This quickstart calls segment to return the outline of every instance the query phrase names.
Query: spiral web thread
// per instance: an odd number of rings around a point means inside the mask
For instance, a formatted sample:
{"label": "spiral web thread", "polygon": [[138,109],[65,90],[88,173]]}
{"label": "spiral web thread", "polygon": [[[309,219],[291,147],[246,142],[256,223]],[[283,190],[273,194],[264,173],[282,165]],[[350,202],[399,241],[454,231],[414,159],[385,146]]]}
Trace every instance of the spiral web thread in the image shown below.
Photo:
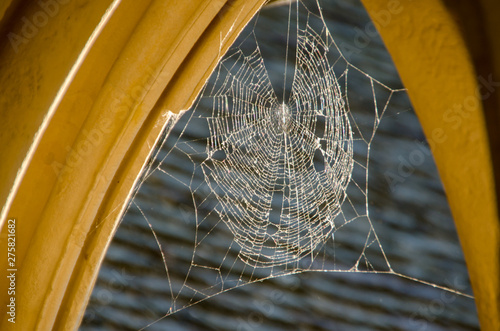
{"label": "spiral web thread", "polygon": [[[161,254],[168,283],[169,310],[162,318],[199,302],[236,287],[262,280],[307,271],[389,273],[420,282],[426,282],[396,272],[392,269],[377,235],[368,210],[368,177],[370,146],[380,123],[394,95],[404,90],[390,88],[351,64],[344,56],[327,28],[318,2],[311,8],[298,1],[297,12],[305,12],[305,20],[300,21],[297,13],[295,56],[295,66],[290,90],[288,98],[280,99],[267,69],[258,40],[251,25],[221,61],[192,109],[175,118],[146,171],[142,182],[159,175],[170,177],[177,185],[173,190],[188,192],[187,198],[193,205],[193,211],[184,208],[180,211],[191,232],[180,233],[182,248],[169,248],[174,244],[164,241],[154,219],[162,218],[132,200],[131,210],[140,213],[151,229]],[[368,109],[350,109],[358,95],[350,93],[351,84],[362,85],[370,90],[372,101]],[[358,253],[337,257],[336,251],[346,242]],[[183,269],[185,277],[177,281],[172,274],[172,268]],[[180,164],[187,161],[192,167],[187,176]],[[454,290],[441,287],[456,294],[467,295]],[[287,47],[290,53],[293,47],[291,42]]]}
{"label": "spiral web thread", "polygon": [[[308,26],[298,37],[297,68],[289,102],[283,103],[278,100],[271,84],[258,48],[248,57],[238,50],[220,64],[227,75],[221,86],[215,85],[207,95],[213,99],[214,116],[208,118],[210,130],[210,140],[207,147],[209,158],[202,164],[206,180],[216,193],[220,205],[217,211],[235,237],[235,242],[241,247],[240,258],[251,266],[272,266],[291,263],[313,253],[315,248],[324,244],[335,229],[334,221],[345,198],[345,189],[350,180],[353,166],[353,139],[348,114],[335,73],[327,61],[328,46],[325,41],[327,35],[320,36]],[[320,159],[322,170],[315,166],[315,156]]]}

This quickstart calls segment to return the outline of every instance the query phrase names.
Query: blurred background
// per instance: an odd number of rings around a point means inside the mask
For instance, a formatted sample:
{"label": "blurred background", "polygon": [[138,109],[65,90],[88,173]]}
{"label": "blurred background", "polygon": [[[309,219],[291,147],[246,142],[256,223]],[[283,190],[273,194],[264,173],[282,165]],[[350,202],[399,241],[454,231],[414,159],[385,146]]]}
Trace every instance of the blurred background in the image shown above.
{"label": "blurred background", "polygon": [[[136,330],[149,326],[146,330],[474,330],[479,328],[473,299],[391,274],[358,273],[348,272],[349,261],[358,256],[366,238],[355,221],[329,242],[322,254],[323,260],[346,268],[330,268],[344,272],[303,272],[280,276],[234,288],[230,287],[270,275],[238,264],[237,253],[232,245],[232,235],[213,211],[217,201],[203,182],[203,174],[195,165],[204,157],[192,158],[195,150],[203,151],[206,145],[208,104],[202,100],[196,110],[185,113],[171,129],[151,162],[153,171],[142,184],[119,228],[108,251],[81,326],[80,330]],[[368,185],[370,218],[389,262],[395,272],[427,282],[471,294],[467,271],[445,194],[419,122],[405,93],[400,91],[394,95],[370,146],[369,178],[353,178]],[[370,76],[393,89],[403,88],[390,58],[360,2],[353,0],[319,0],[330,32],[349,62]],[[255,34],[276,93],[281,95],[289,12],[288,4],[266,6],[236,43],[243,52],[248,51],[241,42],[251,32]],[[350,69],[348,78],[350,106],[355,125],[362,131],[373,131],[374,107],[370,79]],[[204,259],[206,265],[218,266],[216,272],[226,279],[243,279],[244,282],[226,282],[226,286],[209,286],[218,282],[212,275],[189,271],[195,258]],[[186,288],[209,288],[211,297],[193,305],[201,299]],[[212,237],[206,247],[194,249],[195,238],[203,234]],[[366,200],[353,194],[352,200],[363,208]],[[300,11],[299,22],[306,22],[308,11]],[[378,271],[388,270],[383,262],[374,267]],[[355,152],[360,159],[365,152],[360,146]],[[294,57],[289,55],[288,68],[293,68]],[[296,45],[292,42],[287,45],[292,55]],[[305,2],[308,8],[314,8],[314,2]],[[226,260],[234,264],[222,267]]]}

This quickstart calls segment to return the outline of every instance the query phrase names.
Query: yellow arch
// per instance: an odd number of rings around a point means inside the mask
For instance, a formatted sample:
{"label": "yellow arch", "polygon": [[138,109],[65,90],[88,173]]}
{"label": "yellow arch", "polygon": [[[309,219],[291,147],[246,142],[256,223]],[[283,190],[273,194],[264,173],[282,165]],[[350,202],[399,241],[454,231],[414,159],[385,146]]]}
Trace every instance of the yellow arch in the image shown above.
{"label": "yellow arch", "polygon": [[[80,322],[100,264],[132,188],[165,122],[168,112],[188,108],[218,60],[247,22],[262,5],[265,0],[209,0],[189,1],[162,0],[91,0],[85,1],[51,0],[37,2],[10,0],[0,10],[2,20],[0,26],[6,37],[0,41],[0,63],[7,64],[1,71],[0,128],[0,183],[2,240],[0,249],[6,253],[7,219],[16,218],[16,303],[17,311],[16,330],[75,329]],[[499,272],[497,203],[487,135],[480,102],[468,112],[469,117],[457,129],[440,115],[452,105],[474,94],[477,83],[471,53],[451,11],[438,0],[413,1],[407,0],[364,0],[365,4],[377,25],[393,57],[430,141],[434,141],[433,150],[448,196],[463,247],[477,300],[481,324],[484,330],[498,330],[498,284]],[[6,278],[0,277],[1,305],[8,303]],[[1,330],[13,327],[3,315],[0,321]],[[390,23],[380,20],[382,10],[390,12]],[[493,33],[495,15],[484,26]],[[6,260],[1,259],[0,270],[7,270]]]}
{"label": "yellow arch", "polygon": [[[483,12],[479,3],[460,4],[452,2],[428,0],[416,1],[407,0],[401,1],[363,0],[393,59],[419,118],[432,150],[447,196],[464,253],[476,301],[481,326],[483,330],[500,330],[500,244],[500,227],[498,215],[498,199],[495,184],[495,175],[491,157],[499,152],[497,142],[489,137],[484,114],[498,114],[499,86],[498,72],[500,61],[499,53],[491,53],[492,66],[481,73],[475,62],[474,56],[488,46],[476,40],[489,37],[499,50],[498,37],[492,33],[499,30],[498,17],[500,10],[499,2],[483,1]],[[490,36],[481,36],[481,23]],[[487,20],[481,19],[485,12],[489,15]],[[491,138],[498,137],[498,131],[491,134]],[[500,176],[497,163],[496,176]],[[475,44],[468,41],[475,38]]]}
{"label": "yellow arch", "polygon": [[[72,2],[59,0],[42,2],[52,4],[53,16],[37,2],[25,1],[7,25],[11,38],[2,40],[1,62],[10,64],[1,74],[0,84],[6,93],[2,93],[1,153],[6,162],[2,162],[0,171],[4,185],[0,197],[3,205],[2,224],[8,218],[17,218],[16,287],[17,316],[15,329],[24,330],[76,329],[80,321],[106,248],[132,188],[164,124],[169,110],[187,109],[222,54],[264,1],[162,1],[108,0]],[[13,327],[2,314],[0,329]],[[9,300],[6,291],[2,291],[2,307]],[[1,288],[6,289],[6,277],[1,277]],[[29,32],[25,25],[40,24]],[[1,269],[6,270],[6,259],[1,260]],[[47,16],[47,22],[34,22]],[[4,239],[1,248],[7,252]]]}

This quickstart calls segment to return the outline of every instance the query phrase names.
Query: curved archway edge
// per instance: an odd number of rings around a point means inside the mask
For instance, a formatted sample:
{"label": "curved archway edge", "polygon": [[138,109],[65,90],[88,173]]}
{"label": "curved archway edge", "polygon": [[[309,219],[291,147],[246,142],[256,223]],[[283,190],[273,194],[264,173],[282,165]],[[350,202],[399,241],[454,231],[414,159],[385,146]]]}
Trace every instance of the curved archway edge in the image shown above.
{"label": "curved archway edge", "polygon": [[[48,0],[36,2],[12,1],[2,24],[4,38],[0,44],[0,60],[10,65],[0,71],[0,84],[3,88],[0,129],[1,153],[4,159],[0,166],[2,213],[2,247],[6,252],[7,220],[16,218],[16,295],[18,320],[14,329],[75,329],[80,322],[101,262],[134,185],[171,111],[187,110],[218,61],[244,26],[263,4],[265,0],[201,1],[148,0],[139,2],[128,0],[84,1]],[[499,329],[499,230],[493,168],[484,118],[482,94],[477,92],[478,80],[466,45],[453,16],[441,1],[379,0],[363,0],[384,40],[405,84],[432,148],[448,196],[468,265],[483,330]],[[467,120],[458,125],[443,114],[457,103],[469,108]],[[2,329],[13,325],[3,315],[0,325]],[[7,304],[9,298],[4,290],[0,304]],[[0,268],[7,270],[7,261],[1,259]],[[0,288],[7,288],[6,279],[0,279]]]}

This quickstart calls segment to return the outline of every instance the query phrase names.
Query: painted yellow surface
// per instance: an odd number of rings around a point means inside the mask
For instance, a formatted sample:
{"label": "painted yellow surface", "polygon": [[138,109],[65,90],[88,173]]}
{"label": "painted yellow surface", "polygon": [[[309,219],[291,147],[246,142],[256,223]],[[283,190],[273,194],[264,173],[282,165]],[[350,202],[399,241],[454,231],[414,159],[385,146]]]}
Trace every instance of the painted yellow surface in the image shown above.
{"label": "painted yellow surface", "polygon": [[[149,1],[57,0],[51,15],[36,2],[24,2],[9,26],[9,33],[17,39],[3,39],[0,60],[3,65],[0,75],[1,94],[0,153],[5,161],[0,164],[1,187],[0,196],[3,208],[2,225],[7,219],[16,218],[16,312],[18,317],[14,328],[5,315],[0,316],[0,329],[34,330],[75,329],[80,322],[100,264],[131,190],[164,124],[168,111],[188,108],[219,58],[230,45],[238,33],[260,7],[264,1],[179,1],[173,0]],[[25,20],[45,20],[28,34]],[[2,226],[2,250],[6,252],[6,226]],[[4,289],[1,298],[3,307],[9,299]],[[3,276],[0,280],[1,288],[7,289],[7,281]],[[1,259],[0,268],[7,269],[6,260]]]}
{"label": "painted yellow surface", "polygon": [[[53,7],[41,7],[40,2],[12,0],[10,6],[0,7],[3,19],[1,25],[11,37],[0,40],[0,156],[0,202],[2,206],[0,252],[7,252],[7,219],[16,218],[16,305],[18,318],[14,329],[5,316],[0,316],[0,330],[73,330],[80,322],[100,264],[134,184],[162,129],[169,112],[188,108],[221,56],[247,22],[261,6],[265,0],[208,0],[190,1],[168,0],[47,0]],[[486,330],[498,330],[499,233],[493,175],[480,95],[475,95],[477,80],[467,47],[449,10],[439,0],[364,0],[366,5],[393,56],[432,147],[448,196],[462,244],[476,295],[482,327]],[[7,305],[7,279],[0,278],[0,305]],[[463,105],[463,113],[447,113],[456,104]],[[3,257],[0,261],[0,270],[8,269]]]}
{"label": "painted yellow surface", "polygon": [[[494,174],[484,114],[483,102],[487,99],[498,95],[493,94],[498,87],[484,82],[488,77],[478,78],[472,58],[473,49],[468,49],[462,33],[463,29],[451,2],[448,9],[442,1],[430,0],[413,1],[409,0],[362,0],[378,29],[396,65],[429,142],[444,185],[463,249],[472,284],[482,330],[500,330],[500,316],[499,303],[500,261],[499,248],[500,232]],[[473,16],[461,18],[471,20]]]}

